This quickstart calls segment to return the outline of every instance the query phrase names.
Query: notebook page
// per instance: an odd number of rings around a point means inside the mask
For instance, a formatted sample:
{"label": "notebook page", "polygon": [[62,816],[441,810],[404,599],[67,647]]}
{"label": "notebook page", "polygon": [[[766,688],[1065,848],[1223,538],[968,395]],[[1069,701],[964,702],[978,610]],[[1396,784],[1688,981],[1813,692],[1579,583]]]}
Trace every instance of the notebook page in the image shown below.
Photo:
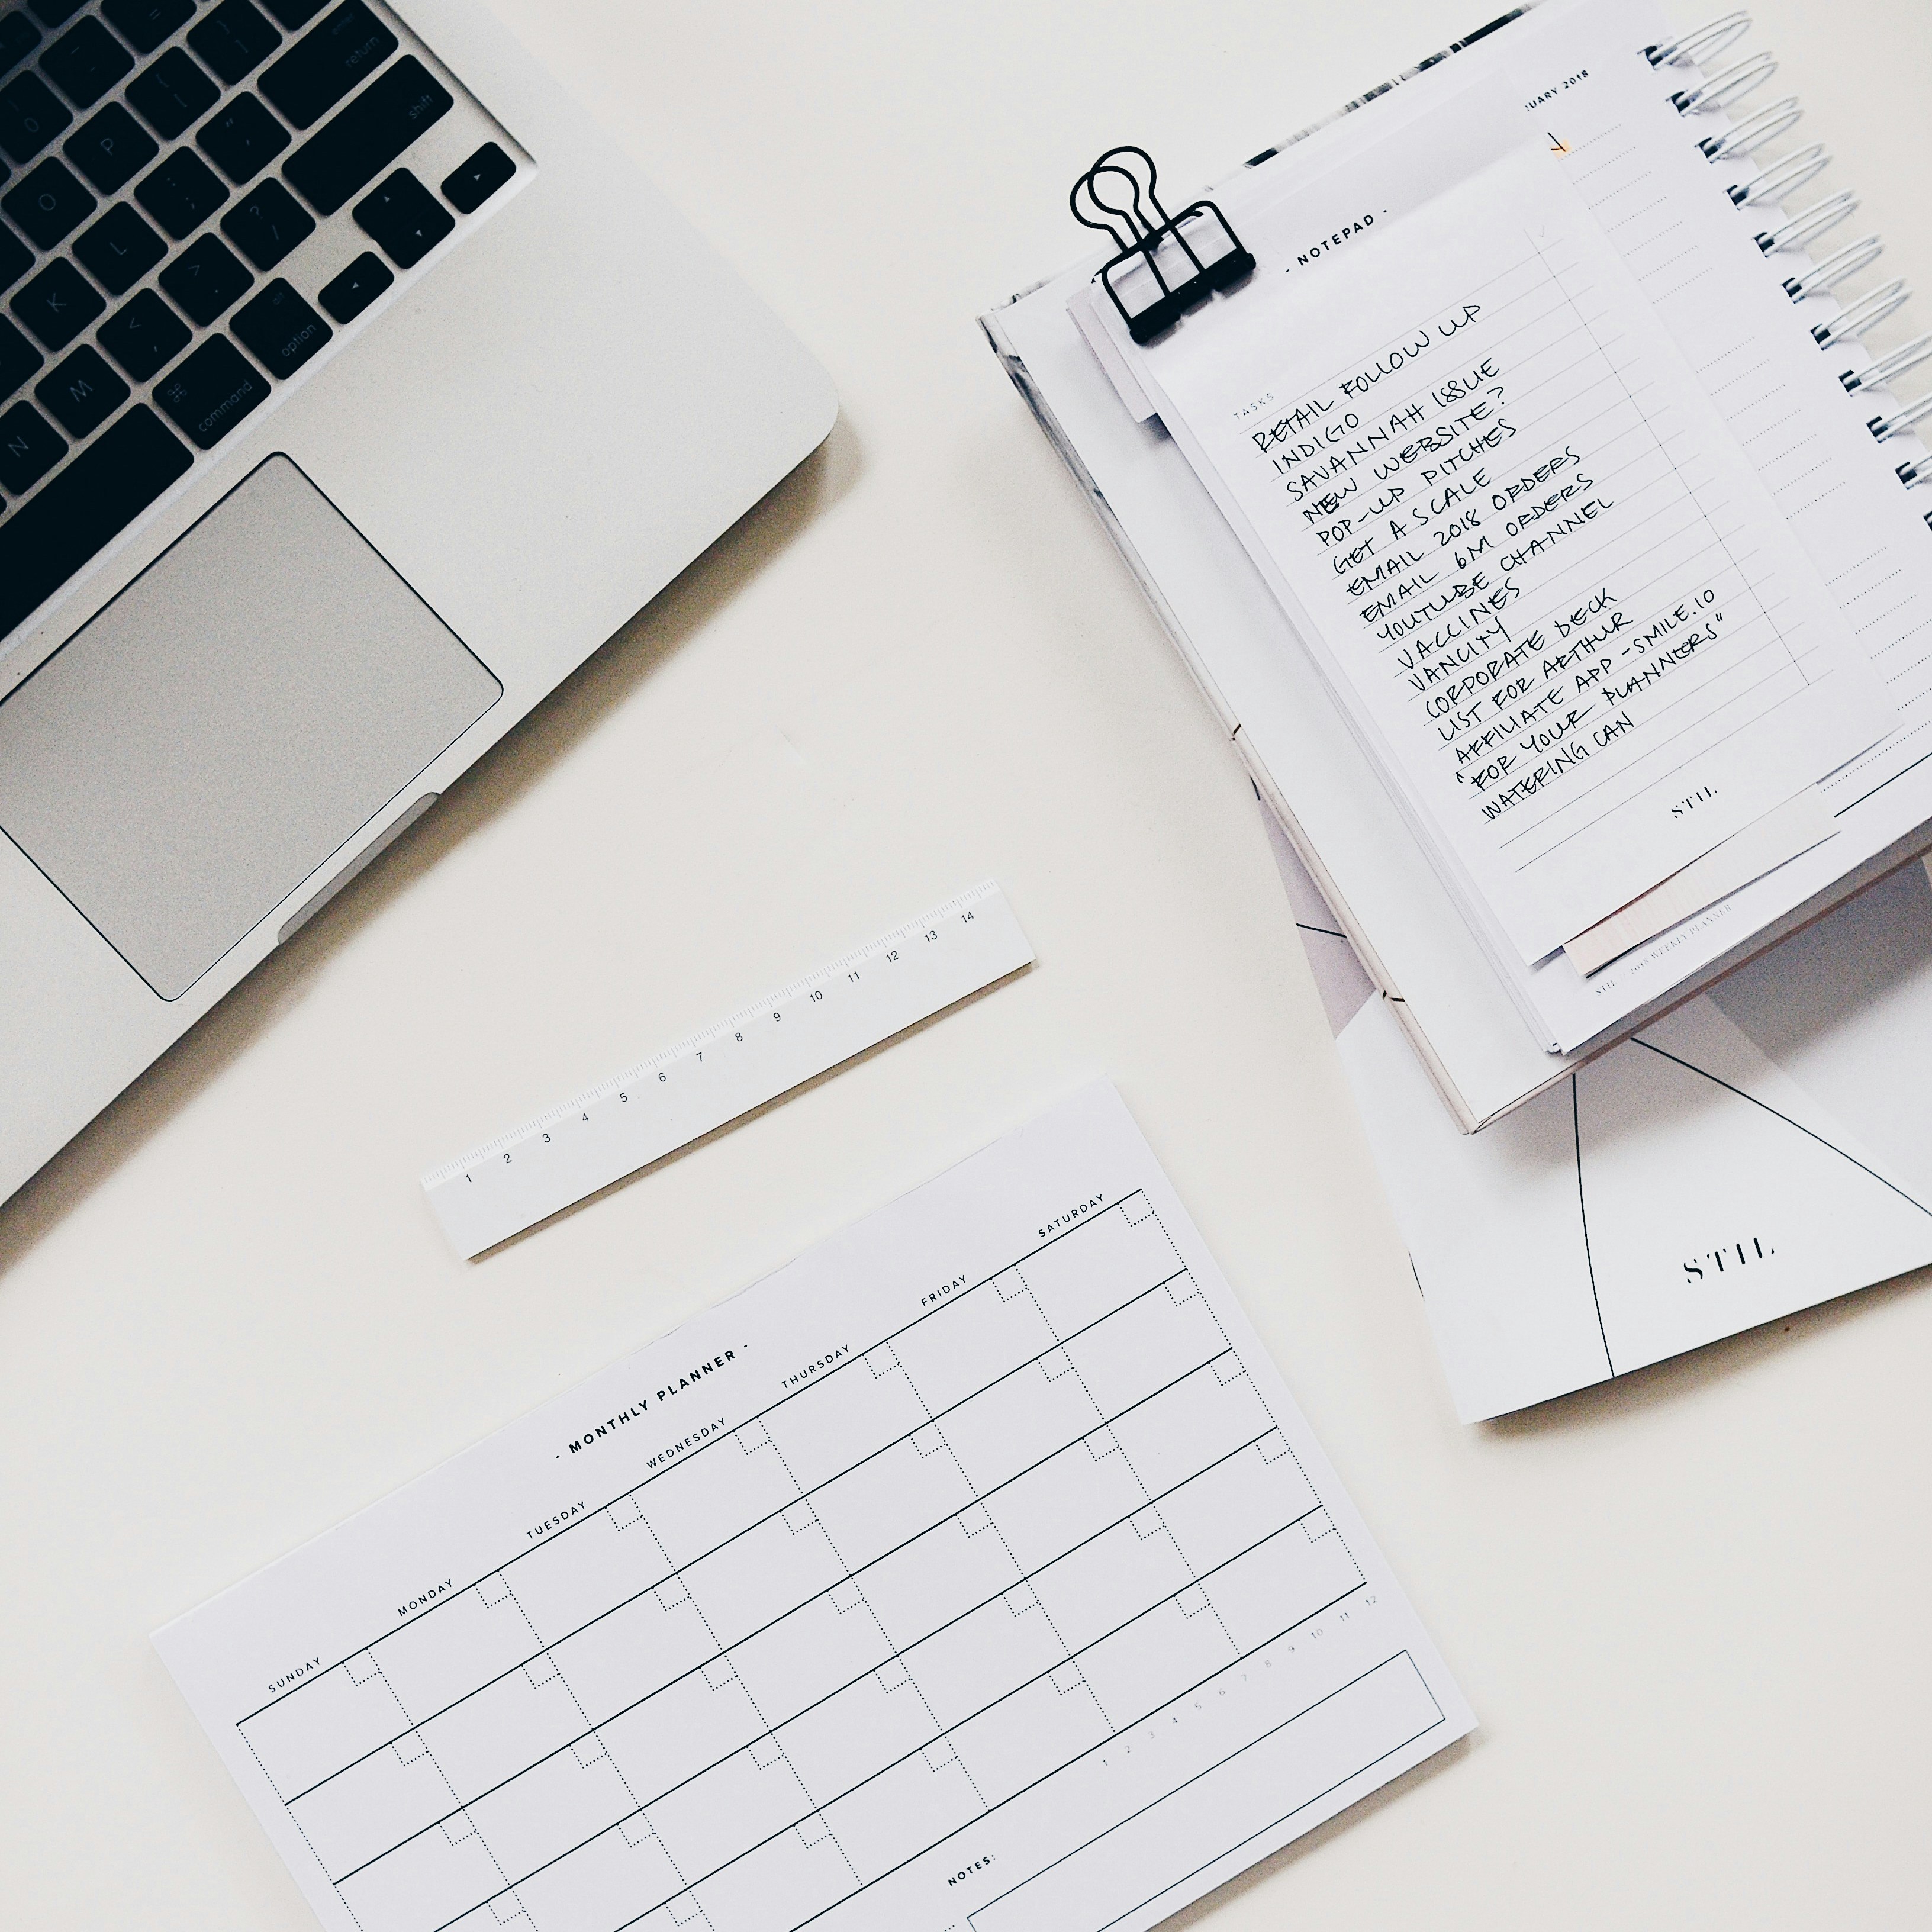
{"label": "notebook page", "polygon": [[1848,398],[1838,377],[1870,358],[1854,344],[1824,354],[1809,336],[1810,326],[1840,311],[1829,297],[1792,305],[1780,285],[1810,259],[1801,253],[1762,257],[1751,238],[1782,218],[1774,204],[1739,211],[1721,190],[1756,171],[1749,160],[1714,168],[1695,142],[1725,124],[1719,116],[1679,117],[1666,98],[1687,70],[1658,75],[1634,50],[1663,32],[1657,9],[1592,0],[1523,45],[1537,58],[1516,63],[1520,84],[1586,67],[1589,80],[1540,113],[1573,148],[1576,184],[1696,369],[1883,682],[1898,722],[1886,738],[1826,779],[1822,789],[1837,829],[1834,838],[1576,986],[1552,965],[1538,972],[1539,1004],[1558,1011],[1565,1045],[1574,1045],[1650,1000],[1932,818],[1932,542],[1913,500],[1864,427],[1883,402]]}
{"label": "notebook page", "polygon": [[[1756,172],[1749,159],[1713,167],[1695,143],[1729,124],[1724,116],[1679,116],[1668,96],[1698,78],[1695,68],[1652,69],[1640,48],[1668,37],[1672,23],[1649,0],[1550,0],[1458,62],[1466,74],[1490,69],[1528,122],[1565,146],[1572,180],[1696,372],[1883,682],[1899,721],[1888,736],[1823,782],[1835,837],[1584,980],[1561,958],[1515,974],[1516,993],[1546,1022],[1561,1049],[1576,1048],[1646,1006],[1916,832],[1932,812],[1932,539],[1863,423],[1884,399],[1858,407],[1846,398],[1838,374],[1870,359],[1856,344],[1821,354],[1808,328],[1840,310],[1828,296],[1793,307],[1779,285],[1810,260],[1802,252],[1764,258],[1750,238],[1782,218],[1774,204],[1741,212],[1722,190]],[[1358,166],[1373,136],[1368,117],[1352,118],[1282,158],[1296,166],[1324,149],[1326,166]],[[1419,101],[1450,81],[1447,69],[1400,91]],[[1420,986],[1413,969],[1402,976],[1412,999]]]}
{"label": "notebook page", "polygon": [[[1402,219],[1346,240],[1338,260],[1306,246],[1375,184],[1360,172],[1245,212],[1244,236],[1262,265],[1249,289],[1141,354],[1142,379],[1317,651],[1378,757],[1522,962],[1537,960],[1864,748],[1890,727],[1876,681],[1806,569],[1780,567],[1774,508],[1541,142],[1522,146]],[[1456,102],[1384,143],[1376,172],[1414,174],[1436,148],[1439,124],[1502,112],[1481,98]]]}
{"label": "notebook page", "polygon": [[1100,1084],[159,1633],[160,1653],[325,1924],[343,1932],[690,1932],[1083,1931],[1148,1928],[1471,1729],[1462,1699],[1117,1094]]}
{"label": "notebook page", "polygon": [[[1810,340],[1808,325],[1835,310],[1828,300],[1793,309],[1778,286],[1805,257],[1762,258],[1750,238],[1778,218],[1771,206],[1742,216],[1721,190],[1754,164],[1712,168],[1694,143],[1726,125],[1723,116],[1678,116],[1667,99],[1696,70],[1652,70],[1638,49],[1666,36],[1670,24],[1648,0],[1546,0],[1502,32],[1292,146],[1215,190],[1238,228],[1253,204],[1323,172],[1348,172],[1367,165],[1386,126],[1414,117],[1473,80],[1504,87],[1514,119],[1570,146],[1573,178],[1734,430],[1900,708],[1899,728],[1826,783],[1837,815],[1836,838],[1584,980],[1564,959],[1508,971],[1508,989],[1544,1043],[1568,1052],[1603,1034],[1780,922],[1787,926],[1850,870],[1882,862],[1932,814],[1932,616],[1924,526],[1837,382],[1839,370],[1869,359],[1853,346],[1828,358]],[[1308,829],[1413,1012],[1422,1014],[1462,1091],[1473,1096],[1521,1094],[1538,1084],[1531,1064],[1503,1043],[1510,1018],[1489,1001],[1435,912],[1420,914],[1414,864],[1390,861],[1387,838],[1356,836],[1381,794],[1367,771],[1333,807],[1296,776],[1325,766],[1295,722],[1300,710],[1275,704],[1258,664],[1235,673],[1264,640],[1252,616],[1253,640],[1232,631],[1215,639],[1213,675],[1242,688],[1238,711],[1250,743],[1275,742],[1274,770],[1289,808]],[[1091,291],[1083,287],[1072,304],[1092,335]],[[1481,1118],[1508,1100],[1478,1099],[1472,1111]],[[1143,520],[1133,540],[1154,544],[1157,532]],[[1196,615],[1200,640],[1214,628]]]}

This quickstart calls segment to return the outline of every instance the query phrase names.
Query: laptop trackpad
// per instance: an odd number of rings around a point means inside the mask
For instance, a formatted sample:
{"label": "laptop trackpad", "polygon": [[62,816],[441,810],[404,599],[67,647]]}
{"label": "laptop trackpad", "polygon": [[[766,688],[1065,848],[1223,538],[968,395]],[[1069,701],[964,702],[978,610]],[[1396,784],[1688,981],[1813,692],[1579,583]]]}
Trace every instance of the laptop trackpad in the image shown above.
{"label": "laptop trackpad", "polygon": [[499,682],[288,458],[268,459],[0,704],[0,826],[164,999],[176,998],[348,842],[502,695]]}

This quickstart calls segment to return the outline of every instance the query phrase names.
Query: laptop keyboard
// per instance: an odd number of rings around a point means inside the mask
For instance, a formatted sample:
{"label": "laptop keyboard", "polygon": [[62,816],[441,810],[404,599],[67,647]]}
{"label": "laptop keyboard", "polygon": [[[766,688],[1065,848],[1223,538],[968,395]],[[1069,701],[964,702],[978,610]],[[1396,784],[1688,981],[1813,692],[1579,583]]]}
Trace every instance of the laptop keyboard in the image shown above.
{"label": "laptop keyboard", "polygon": [[517,175],[518,162],[488,131],[466,96],[456,118],[464,158],[452,170],[448,122],[460,99],[368,0],[32,0],[9,9],[0,1],[0,639],[12,630],[450,236]]}

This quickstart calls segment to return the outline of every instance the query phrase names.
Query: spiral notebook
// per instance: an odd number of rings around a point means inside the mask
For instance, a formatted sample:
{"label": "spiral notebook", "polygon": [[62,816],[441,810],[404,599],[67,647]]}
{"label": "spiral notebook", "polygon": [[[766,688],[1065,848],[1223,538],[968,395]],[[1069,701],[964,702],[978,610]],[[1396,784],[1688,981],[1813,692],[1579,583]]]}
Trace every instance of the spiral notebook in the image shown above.
{"label": "spiral notebook", "polygon": [[[1108,522],[1312,872],[1466,1130],[1504,1113],[1932,841],[1932,539],[1912,491],[1921,448],[1886,384],[1932,352],[1932,338],[1876,358],[1860,339],[1904,304],[1902,282],[1858,292],[1882,245],[1850,225],[1857,197],[1820,180],[1829,156],[1799,141],[1796,98],[1755,106],[1775,59],[1741,51],[1742,14],[1680,37],[1654,8],[1622,0],[1546,0],[1508,16],[1248,167],[1100,278],[1090,259],[984,318],[994,346]],[[1214,273],[1238,253],[1252,272]]]}

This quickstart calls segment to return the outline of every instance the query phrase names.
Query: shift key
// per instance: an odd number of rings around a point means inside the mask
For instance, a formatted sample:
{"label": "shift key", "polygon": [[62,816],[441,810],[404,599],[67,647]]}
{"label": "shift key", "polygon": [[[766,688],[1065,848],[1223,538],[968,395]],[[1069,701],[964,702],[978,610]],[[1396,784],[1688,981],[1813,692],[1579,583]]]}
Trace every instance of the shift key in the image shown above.
{"label": "shift key", "polygon": [[404,56],[365,89],[284,164],[283,175],[322,215],[332,215],[400,157],[421,134],[452,108],[453,98],[414,56]]}

